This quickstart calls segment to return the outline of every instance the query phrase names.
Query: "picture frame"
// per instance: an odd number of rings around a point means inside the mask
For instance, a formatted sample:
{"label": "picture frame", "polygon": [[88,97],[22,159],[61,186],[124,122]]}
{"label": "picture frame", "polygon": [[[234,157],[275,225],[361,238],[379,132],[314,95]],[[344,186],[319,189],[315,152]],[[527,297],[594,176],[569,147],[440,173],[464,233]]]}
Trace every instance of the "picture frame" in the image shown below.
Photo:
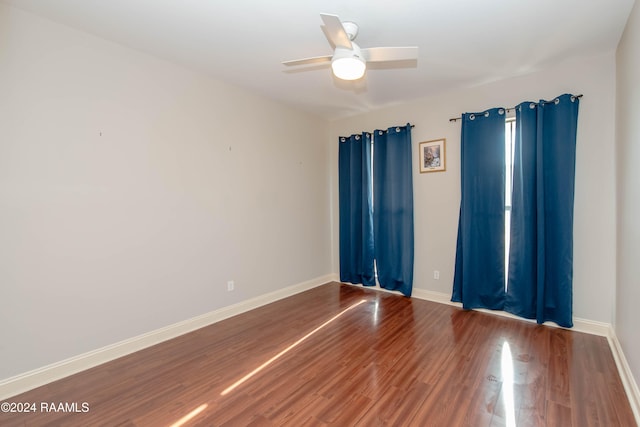
{"label": "picture frame", "polygon": [[439,172],[446,171],[446,138],[439,139],[427,141],[419,143],[419,155],[420,173]]}

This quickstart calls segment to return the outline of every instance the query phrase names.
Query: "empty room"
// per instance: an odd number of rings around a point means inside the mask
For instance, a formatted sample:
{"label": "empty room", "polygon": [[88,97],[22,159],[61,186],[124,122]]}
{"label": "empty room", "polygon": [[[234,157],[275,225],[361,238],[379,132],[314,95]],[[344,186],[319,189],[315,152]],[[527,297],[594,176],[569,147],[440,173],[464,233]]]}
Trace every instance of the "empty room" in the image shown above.
{"label": "empty room", "polygon": [[343,1],[173,0],[0,0],[0,426],[631,426],[640,425],[640,309],[640,226],[640,84],[640,4],[634,0]]}

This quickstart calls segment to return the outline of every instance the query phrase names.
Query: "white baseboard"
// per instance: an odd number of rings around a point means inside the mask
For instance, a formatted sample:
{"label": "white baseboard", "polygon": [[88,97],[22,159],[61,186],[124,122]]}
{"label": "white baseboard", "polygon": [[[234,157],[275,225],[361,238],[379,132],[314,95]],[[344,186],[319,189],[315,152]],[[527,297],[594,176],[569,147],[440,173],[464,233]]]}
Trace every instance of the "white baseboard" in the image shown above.
{"label": "white baseboard", "polygon": [[450,294],[414,288],[412,292],[413,297],[421,299],[453,306],[461,307],[461,304],[452,302]]}
{"label": "white baseboard", "polygon": [[0,381],[0,401],[57,380],[88,369],[165,341],[253,309],[338,279],[336,275],[330,274],[297,284],[229,306],[180,322],[110,345],[58,362]]}
{"label": "white baseboard", "polygon": [[637,383],[634,378],[614,329],[610,327],[609,335],[607,336],[610,347],[622,381],[638,426],[640,426],[640,390]]}

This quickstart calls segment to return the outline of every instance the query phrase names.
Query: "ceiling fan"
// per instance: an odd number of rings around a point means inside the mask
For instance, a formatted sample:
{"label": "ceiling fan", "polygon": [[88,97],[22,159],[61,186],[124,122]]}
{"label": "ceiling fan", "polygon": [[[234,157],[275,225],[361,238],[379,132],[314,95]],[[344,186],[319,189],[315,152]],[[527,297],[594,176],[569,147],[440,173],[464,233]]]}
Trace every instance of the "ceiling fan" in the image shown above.
{"label": "ceiling fan", "polygon": [[334,47],[334,53],[331,55],[312,57],[281,62],[287,66],[293,66],[323,63],[330,63],[335,76],[344,80],[355,80],[361,78],[364,74],[367,63],[412,60],[417,60],[418,54],[418,47],[386,47],[360,48],[354,41],[358,33],[358,25],[352,21],[341,22],[339,16],[328,14],[320,14],[324,25],[324,31],[329,41]]}

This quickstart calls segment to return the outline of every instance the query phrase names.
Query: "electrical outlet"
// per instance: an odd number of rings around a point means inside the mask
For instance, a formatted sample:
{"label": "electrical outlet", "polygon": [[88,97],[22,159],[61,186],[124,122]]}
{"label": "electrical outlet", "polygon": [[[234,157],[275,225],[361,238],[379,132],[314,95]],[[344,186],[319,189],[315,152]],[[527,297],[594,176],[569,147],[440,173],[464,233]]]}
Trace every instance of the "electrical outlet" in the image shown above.
{"label": "electrical outlet", "polygon": [[233,291],[234,289],[234,281],[228,281],[227,284],[227,291]]}
{"label": "electrical outlet", "polygon": [[439,280],[440,276],[440,272],[438,270],[434,270],[434,271],[433,275],[434,279]]}

